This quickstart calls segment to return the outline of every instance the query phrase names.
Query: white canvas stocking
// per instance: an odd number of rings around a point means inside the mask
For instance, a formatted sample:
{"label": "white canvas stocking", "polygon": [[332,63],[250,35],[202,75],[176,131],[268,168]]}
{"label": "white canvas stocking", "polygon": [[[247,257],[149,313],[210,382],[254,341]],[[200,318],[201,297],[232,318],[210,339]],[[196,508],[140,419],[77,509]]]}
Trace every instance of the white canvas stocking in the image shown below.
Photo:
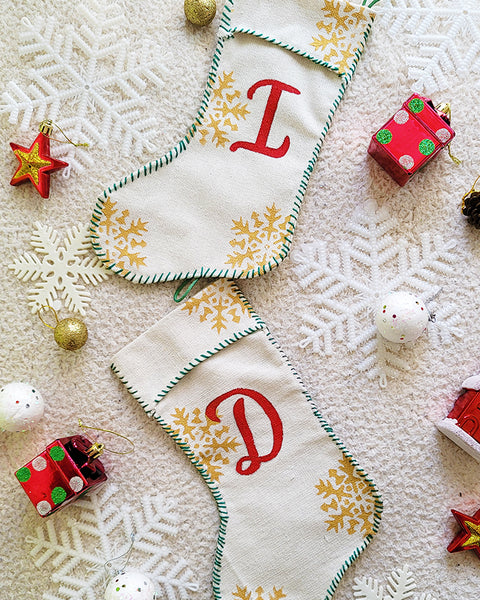
{"label": "white canvas stocking", "polygon": [[97,203],[92,219],[92,241],[97,254],[109,268],[130,280],[146,283],[198,277],[247,278],[263,274],[279,264],[288,254],[302,198],[333,114],[353,74],[371,25],[373,14],[370,8],[336,0],[227,0],[221,23],[220,34],[202,103],[197,118],[183,140],[164,156],[129,174],[103,192]]}
{"label": "white canvas stocking", "polygon": [[231,281],[220,280],[205,288],[119,352],[114,358],[112,368],[134,396],[180,446],[202,475],[217,502],[221,522],[213,574],[213,588],[217,599],[226,600],[323,600],[331,597],[343,573],[369,542],[377,529],[382,505],[374,485],[342,445],[322,418],[297,376],[263,324]]}

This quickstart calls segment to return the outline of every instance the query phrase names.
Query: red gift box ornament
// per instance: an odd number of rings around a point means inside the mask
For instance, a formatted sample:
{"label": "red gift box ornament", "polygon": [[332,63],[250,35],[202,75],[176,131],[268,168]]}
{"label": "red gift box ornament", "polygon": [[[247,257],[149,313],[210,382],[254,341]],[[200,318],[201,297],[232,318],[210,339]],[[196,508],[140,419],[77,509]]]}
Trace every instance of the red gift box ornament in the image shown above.
{"label": "red gift box ornament", "polygon": [[450,109],[448,105],[436,108],[430,99],[414,93],[402,106],[373,136],[369,145],[368,152],[380,165],[400,186],[404,186],[415,174],[421,168],[438,154],[445,147],[449,145],[456,134],[450,126]]}
{"label": "red gift box ornament", "polygon": [[79,426],[83,429],[91,429],[111,433],[128,441],[133,446],[128,452],[119,452],[112,450],[97,442],[93,443],[81,435],[75,435],[58,439],[48,445],[44,451],[15,472],[15,475],[40,516],[45,517],[50,515],[108,479],[103,465],[99,458],[104,450],[116,454],[127,454],[133,451],[134,443],[125,436],[110,430],[86,426],[79,419]]}
{"label": "red gift box ornament", "polygon": [[88,491],[107,480],[107,476],[103,465],[98,458],[102,451],[102,444],[93,444],[86,438],[80,435],[75,435],[56,440],[47,446],[45,450],[32,460],[16,471],[15,475],[40,516],[45,517],[57,511]]}

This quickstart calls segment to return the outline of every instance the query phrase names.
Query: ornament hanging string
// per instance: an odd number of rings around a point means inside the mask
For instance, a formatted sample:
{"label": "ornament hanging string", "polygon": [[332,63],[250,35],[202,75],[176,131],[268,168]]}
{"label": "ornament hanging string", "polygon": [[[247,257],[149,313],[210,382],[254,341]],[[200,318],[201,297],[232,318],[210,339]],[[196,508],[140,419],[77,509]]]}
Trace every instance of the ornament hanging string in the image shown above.
{"label": "ornament hanging string", "polygon": [[52,137],[51,134],[53,131],[53,127],[56,127],[65,138],[67,142],[76,147],[87,147],[90,145],[85,142],[76,143],[71,140],[60,127],[59,125],[48,119],[47,120],[43,120],[40,124],[39,128],[42,133],[47,136],[50,140],[62,143],[64,141]]}
{"label": "ornament hanging string", "polygon": [[129,454],[133,452],[135,448],[134,442],[124,435],[114,431],[102,428],[88,426],[84,425],[79,417],[78,423],[80,428],[84,431],[88,429],[112,434],[126,440],[131,444],[132,448],[126,451],[122,452],[112,450],[104,445],[105,444],[97,443],[93,444],[91,449],[93,453],[101,452],[98,456],[104,451],[106,451],[114,454],[123,455]]}
{"label": "ornament hanging string", "polygon": [[[130,534],[131,541],[129,547],[124,553],[119,556],[109,560],[104,564],[104,568],[108,576],[113,577],[124,570],[127,566],[133,549],[136,533],[134,532]],[[120,567],[115,567],[114,564],[123,559],[123,561]]]}
{"label": "ornament hanging string", "polygon": [[[40,319],[44,325],[53,330],[55,330],[56,326],[60,323],[57,313],[54,308],[48,305],[42,305],[37,313]],[[40,313],[43,310],[50,310],[53,314],[55,318],[56,323],[55,325],[51,325],[47,322],[43,318]]]}
{"label": "ornament hanging string", "polygon": [[462,212],[464,211],[465,207],[465,201],[468,196],[473,193],[477,192],[479,191],[475,189],[475,187],[480,178],[480,174],[475,180],[470,190],[463,195],[461,202],[462,202],[461,207]]}
{"label": "ornament hanging string", "polygon": [[[448,120],[449,125],[451,121],[451,107],[449,103],[441,103],[434,108],[439,112],[445,114]],[[460,165],[462,161],[453,155],[451,149],[451,142],[447,146],[448,153],[450,158],[456,165]]]}

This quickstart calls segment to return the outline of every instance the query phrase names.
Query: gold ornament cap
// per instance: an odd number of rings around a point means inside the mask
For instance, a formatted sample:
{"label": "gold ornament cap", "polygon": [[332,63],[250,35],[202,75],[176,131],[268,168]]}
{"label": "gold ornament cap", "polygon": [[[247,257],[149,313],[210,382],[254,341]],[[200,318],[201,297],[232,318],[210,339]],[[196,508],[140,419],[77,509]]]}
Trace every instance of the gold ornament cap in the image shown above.
{"label": "gold ornament cap", "polygon": [[53,132],[53,124],[51,120],[45,120],[41,122],[39,126],[39,130],[40,132],[50,138]]}
{"label": "gold ornament cap", "polygon": [[66,350],[74,351],[79,349],[86,343],[88,336],[88,331],[86,326],[81,320],[74,318],[65,318],[58,323],[54,331],[54,339],[59,346]]}
{"label": "gold ornament cap", "polygon": [[216,13],[216,0],[184,0],[184,9],[185,15],[189,22],[196,26],[205,26],[211,23]]}
{"label": "gold ornament cap", "polygon": [[103,454],[105,447],[106,446],[102,443],[96,442],[92,444],[92,445],[87,451],[88,456],[93,460],[97,459],[98,458]]}

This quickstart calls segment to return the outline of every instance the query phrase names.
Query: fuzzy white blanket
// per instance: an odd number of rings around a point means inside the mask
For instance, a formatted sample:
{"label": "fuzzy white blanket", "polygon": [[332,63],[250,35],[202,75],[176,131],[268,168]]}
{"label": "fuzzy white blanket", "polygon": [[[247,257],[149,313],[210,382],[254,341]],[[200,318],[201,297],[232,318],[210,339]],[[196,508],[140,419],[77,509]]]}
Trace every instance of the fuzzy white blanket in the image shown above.
{"label": "fuzzy white blanket", "polygon": [[[2,91],[0,107],[1,338],[1,383],[25,380],[41,390],[46,402],[45,418],[28,434],[0,433],[0,597],[4,600],[90,600],[103,598],[104,563],[127,549],[131,530],[138,532],[129,565],[152,575],[167,599],[204,600],[213,597],[210,580],[219,522],[216,505],[200,476],[172,440],[145,413],[109,369],[111,356],[174,308],[175,283],[140,286],[115,276],[89,289],[84,318],[90,337],[83,350],[71,354],[56,346],[51,333],[30,310],[27,294],[36,282],[19,280],[8,266],[27,252],[44,259],[29,243],[36,224],[58,231],[60,246],[72,226],[88,223],[97,195],[127,172],[166,152],[182,138],[197,112],[215,44],[221,9],[210,27],[198,30],[184,21],[183,0],[164,0],[148,5],[132,1],[72,3],[53,0],[3,1],[0,64]],[[394,580],[388,593],[372,585],[367,600],[429,600],[472,600],[478,596],[480,564],[475,552],[448,553],[446,548],[459,529],[450,509],[473,515],[480,506],[479,464],[435,429],[435,423],[449,412],[465,378],[478,372],[480,235],[460,213],[461,199],[480,172],[478,112],[480,56],[480,9],[474,0],[382,0],[363,59],[336,113],[314,170],[300,213],[291,256],[270,274],[238,284],[295,366],[328,423],[379,487],[385,505],[379,533],[342,579],[333,599],[353,600],[355,579],[372,577],[385,586],[390,572],[408,565],[417,584],[403,592]],[[136,452],[127,456],[104,454],[109,480],[103,488],[44,521],[37,515],[12,473],[57,438],[76,433],[79,416],[87,424],[120,432],[135,442]],[[444,151],[402,189],[366,153],[370,137],[414,91],[431,96],[435,103],[450,102],[456,137],[451,149],[463,162],[457,167]],[[17,164],[8,142],[29,146],[37,134],[38,123],[47,116],[59,123],[73,141],[90,141],[89,149],[52,142],[52,154],[70,164],[66,176],[52,175],[50,199],[43,199],[28,185],[13,187],[8,184]],[[410,347],[390,347],[376,337],[372,309],[382,294],[391,289],[417,292],[437,316],[426,334]],[[104,441],[114,449],[123,449],[122,441],[104,433]],[[61,317],[71,314],[60,304]]]}

